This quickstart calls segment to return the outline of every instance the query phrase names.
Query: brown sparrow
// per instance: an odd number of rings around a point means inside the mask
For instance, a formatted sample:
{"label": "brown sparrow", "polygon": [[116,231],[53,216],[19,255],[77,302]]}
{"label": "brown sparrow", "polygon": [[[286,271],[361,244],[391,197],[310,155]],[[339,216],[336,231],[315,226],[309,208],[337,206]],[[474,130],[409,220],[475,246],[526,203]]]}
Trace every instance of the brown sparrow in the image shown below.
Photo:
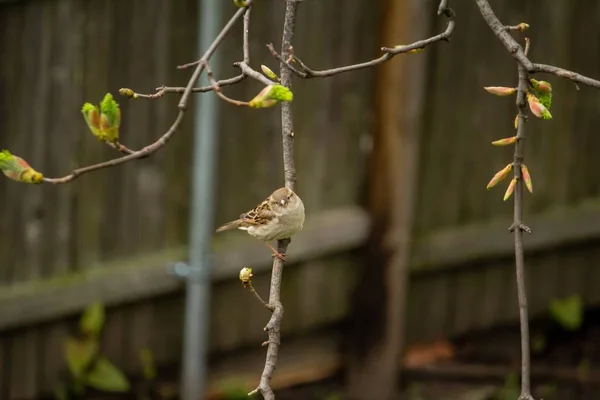
{"label": "brown sparrow", "polygon": [[274,240],[289,238],[302,229],[305,218],[305,211],[303,203],[299,196],[290,189],[284,187],[276,190],[266,199],[253,209],[240,215],[239,219],[227,223],[218,228],[216,232],[220,232],[233,229],[245,230],[252,236],[263,241],[273,252],[273,256],[285,261],[285,257],[267,242]]}

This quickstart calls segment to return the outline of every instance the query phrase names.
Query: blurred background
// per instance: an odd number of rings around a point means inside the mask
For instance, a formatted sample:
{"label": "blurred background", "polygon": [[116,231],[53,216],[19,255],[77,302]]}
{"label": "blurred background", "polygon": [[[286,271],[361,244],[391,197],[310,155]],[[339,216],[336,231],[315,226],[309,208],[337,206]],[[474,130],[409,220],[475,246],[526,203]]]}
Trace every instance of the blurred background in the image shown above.
{"label": "blurred background", "polygon": [[[512,160],[512,147],[492,147],[489,142],[514,135],[515,100],[486,94],[482,86],[515,86],[516,64],[484,22],[473,0],[450,0],[458,23],[450,42],[436,43],[418,54],[401,55],[381,66],[321,79],[294,79],[295,155],[299,192],[308,211],[305,229],[292,240],[284,273],[282,299],[285,308],[279,364],[272,384],[278,399],[378,399],[377,388],[401,378],[397,399],[517,399],[520,359],[518,313],[511,234],[512,202],[502,202],[505,185],[486,191],[488,179]],[[85,175],[69,184],[32,186],[0,179],[0,399],[51,398],[77,388],[72,372],[89,349],[81,330],[97,332],[100,352],[110,362],[90,380],[82,399],[178,399],[184,323],[184,282],[168,274],[168,264],[187,259],[190,226],[194,115],[190,112],[169,144],[152,157]],[[179,97],[173,94],[151,101],[118,97],[119,87],[152,94],[158,86],[185,86],[192,71],[175,68],[198,58],[199,0],[0,0],[0,147],[9,149],[49,177],[60,177],[75,168],[118,156],[91,136],[80,113],[83,102],[99,103],[106,92],[114,94],[122,109],[121,139],[129,148],[139,149],[159,137],[175,119]],[[600,156],[600,92],[553,77],[542,77],[553,85],[552,121],[530,120],[527,126],[526,163],[533,177],[534,194],[525,193],[525,220],[534,234],[524,237],[532,334],[534,396],[540,398],[598,399],[600,381],[600,320],[594,308],[600,304]],[[264,364],[263,327],[270,316],[238,281],[239,269],[253,267],[255,289],[268,297],[271,258],[264,244],[237,232],[214,237],[213,245],[206,396],[211,399],[238,399],[256,387]],[[381,47],[404,44],[445,31],[447,20],[436,15],[436,0],[359,1],[305,0],[299,7],[294,53],[315,70],[378,58]],[[251,208],[283,183],[280,109],[252,110],[219,101],[214,228]],[[490,2],[504,24],[530,23],[531,59],[600,78],[600,2],[593,0],[507,0]],[[251,16],[251,66],[279,69],[265,44],[280,46],[285,3],[278,0],[257,0]],[[239,74],[232,63],[241,60],[242,24],[237,24],[218,50],[217,80]],[[258,82],[249,79],[223,90],[229,97],[248,101],[262,88]],[[236,10],[232,1],[223,1],[221,27]],[[393,357],[391,365],[376,362],[380,354]]]}

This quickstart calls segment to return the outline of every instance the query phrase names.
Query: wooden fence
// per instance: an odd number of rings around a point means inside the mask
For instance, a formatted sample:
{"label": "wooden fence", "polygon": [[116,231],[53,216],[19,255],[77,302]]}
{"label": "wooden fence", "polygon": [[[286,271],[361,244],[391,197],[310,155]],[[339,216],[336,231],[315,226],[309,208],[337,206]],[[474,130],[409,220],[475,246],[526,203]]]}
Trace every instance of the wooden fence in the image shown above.
{"label": "wooden fence", "polygon": [[[159,366],[177,366],[181,355],[182,308],[181,283],[165,275],[167,262],[184,259],[188,228],[192,115],[187,115],[182,128],[165,149],[148,159],[87,175],[67,185],[31,187],[0,179],[0,399],[27,399],[52,390],[66,369],[61,347],[81,309],[98,298],[110,306],[102,345],[107,357],[131,374],[139,373],[138,351],[150,347]],[[503,189],[484,190],[489,177],[511,160],[510,149],[494,148],[488,142],[513,134],[514,101],[486,95],[481,86],[516,82],[516,65],[484,24],[472,0],[453,0],[459,24],[450,44],[440,43],[413,57],[426,57],[426,82],[421,114],[418,190],[408,318],[409,341],[426,340],[517,319],[509,226],[511,206],[501,201]],[[146,93],[161,85],[185,85],[189,72],[174,68],[195,58],[196,0],[21,0],[0,3],[0,147],[10,148],[48,176],[63,175],[76,167],[117,156],[114,151],[98,143],[89,133],[79,111],[83,101],[99,102],[103,95],[127,86]],[[299,190],[310,215],[304,231],[293,241],[283,287],[285,341],[275,385],[293,381],[287,367],[303,371],[303,379],[316,379],[340,369],[339,324],[349,315],[349,295],[357,282],[357,251],[369,236],[369,217],[360,206],[374,116],[376,70],[365,70],[324,80],[296,81],[294,102]],[[535,195],[526,197],[526,221],[535,232],[525,242],[533,314],[544,312],[550,298],[579,291],[589,305],[600,303],[596,286],[600,213],[597,147],[599,92],[551,78],[555,91],[552,121],[530,121],[525,159],[533,177]],[[223,356],[211,363],[212,382],[233,375],[250,384],[255,381],[265,353],[259,347],[266,315],[258,303],[252,303],[236,278],[240,266],[251,265],[257,272],[256,289],[267,293],[269,253],[244,235],[232,233],[215,239],[214,283],[211,304],[211,350]],[[217,222],[225,221],[254,205],[282,181],[278,110],[247,110],[221,103]],[[503,22],[531,24],[532,58],[599,77],[600,6],[594,1],[558,0],[542,7],[534,0],[509,0],[495,6]],[[348,0],[342,7],[335,1],[309,1],[301,5],[295,50],[311,67],[324,68],[373,58],[381,46],[404,42],[405,38],[380,38],[379,25],[386,11],[357,0]],[[122,138],[127,145],[138,149],[163,133],[175,116],[177,97],[167,97],[154,101],[118,99],[123,111]],[[277,66],[264,44],[280,42],[284,2],[266,0],[253,9],[251,33],[252,65]],[[230,64],[241,58],[241,29],[239,25],[221,47],[218,79],[238,73]],[[261,87],[250,80],[226,90],[233,98],[250,99]],[[435,31],[443,29],[432,0],[425,6]],[[226,15],[235,10],[228,2]]]}

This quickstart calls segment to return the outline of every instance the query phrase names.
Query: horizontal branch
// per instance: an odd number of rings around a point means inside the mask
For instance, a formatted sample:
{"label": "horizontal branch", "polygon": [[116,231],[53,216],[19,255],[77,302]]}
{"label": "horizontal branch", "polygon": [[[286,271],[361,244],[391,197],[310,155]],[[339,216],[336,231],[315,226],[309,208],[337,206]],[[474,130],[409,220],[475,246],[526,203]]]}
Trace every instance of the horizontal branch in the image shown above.
{"label": "horizontal branch", "polygon": [[[423,49],[429,45],[433,44],[440,41],[448,41],[455,28],[455,14],[453,10],[447,6],[447,0],[441,0],[438,11],[438,15],[444,14],[449,20],[445,31],[435,36],[412,43],[408,45],[400,45],[392,48],[384,47],[380,49],[385,53],[378,58],[366,62],[339,67],[325,70],[315,70],[310,68],[300,59],[292,53],[291,59],[284,59],[274,48],[272,44],[268,44],[267,46],[274,57],[290,69],[293,73],[302,78],[321,78],[335,75],[346,72],[373,67],[388,61],[397,55],[411,52]],[[291,62],[296,62],[299,67],[295,67]]]}
{"label": "horizontal branch", "polygon": [[600,81],[563,68],[553,66],[544,64],[535,64],[528,58],[520,44],[511,36],[504,25],[500,21],[489,4],[488,0],[476,0],[477,4],[484,19],[494,34],[501,42],[513,57],[526,69],[528,73],[546,73],[550,74],[592,87],[600,89]]}
{"label": "horizontal branch", "polygon": [[44,178],[44,182],[55,184],[62,184],[70,182],[80,176],[93,171],[101,169],[115,166],[134,160],[146,157],[163,147],[176,131],[178,128],[183,118],[184,110],[180,110],[175,121],[171,126],[167,132],[156,141],[140,150],[119,158],[73,170],[70,174],[60,178]]}

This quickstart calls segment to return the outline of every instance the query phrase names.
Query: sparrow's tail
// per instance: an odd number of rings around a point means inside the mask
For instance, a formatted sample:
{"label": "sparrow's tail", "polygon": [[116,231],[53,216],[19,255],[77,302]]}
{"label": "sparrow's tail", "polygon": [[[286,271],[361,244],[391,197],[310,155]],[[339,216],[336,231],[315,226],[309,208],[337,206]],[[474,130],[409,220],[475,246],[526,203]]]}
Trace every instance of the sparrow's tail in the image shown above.
{"label": "sparrow's tail", "polygon": [[216,231],[216,233],[220,232],[234,229],[238,229],[241,225],[242,221],[243,220],[239,219],[227,223],[219,227]]}

